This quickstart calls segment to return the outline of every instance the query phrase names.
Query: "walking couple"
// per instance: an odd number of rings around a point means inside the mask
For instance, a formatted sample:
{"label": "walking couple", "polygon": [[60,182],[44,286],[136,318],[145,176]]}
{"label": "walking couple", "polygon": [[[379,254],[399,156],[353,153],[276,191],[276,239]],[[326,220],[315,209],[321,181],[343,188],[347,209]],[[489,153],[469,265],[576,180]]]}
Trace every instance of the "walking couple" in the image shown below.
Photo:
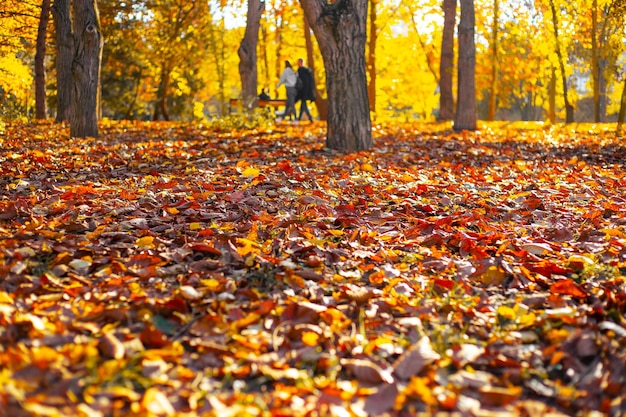
{"label": "walking couple", "polygon": [[[303,65],[303,59],[299,58],[297,62],[298,68],[295,72],[290,62],[285,60],[285,68],[281,75],[279,82],[276,87],[277,89],[284,84],[286,88],[287,96],[286,104],[282,119],[285,120],[293,115],[293,119],[301,120],[303,114],[306,114],[310,121],[312,121],[311,113],[308,108],[307,102],[315,100],[314,83],[313,75],[309,68]],[[296,116],[295,103],[301,101],[299,116]]]}

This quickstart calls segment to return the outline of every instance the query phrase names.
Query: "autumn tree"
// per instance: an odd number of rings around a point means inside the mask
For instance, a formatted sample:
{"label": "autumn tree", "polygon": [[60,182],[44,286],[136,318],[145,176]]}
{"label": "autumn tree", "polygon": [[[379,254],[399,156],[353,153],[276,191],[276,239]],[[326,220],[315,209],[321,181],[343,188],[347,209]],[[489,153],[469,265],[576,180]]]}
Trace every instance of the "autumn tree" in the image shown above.
{"label": "autumn tree", "polygon": [[21,114],[26,115],[32,100],[31,89],[33,77],[31,64],[32,52],[36,41],[40,6],[34,2],[27,2],[16,0],[3,0],[0,4],[0,114],[9,117],[17,117]]}
{"label": "autumn tree", "polygon": [[74,137],[98,137],[98,132],[99,91],[100,85],[100,72],[102,55],[103,39],[100,27],[97,5],[95,0],[73,0],[74,55],[72,65],[72,109],[70,113],[70,135]]}
{"label": "autumn tree", "polygon": [[475,33],[475,21],[474,0],[460,0],[460,5],[461,13],[458,31],[458,100],[454,120],[454,130],[475,130],[477,126],[477,118],[475,76],[476,52],[474,35]]}
{"label": "autumn tree", "polygon": [[443,0],[444,25],[442,32],[440,63],[439,71],[440,71],[439,81],[440,93],[440,106],[438,120],[452,120],[454,116],[453,76],[454,66],[454,34],[456,15],[457,0]]}
{"label": "autumn tree", "polygon": [[489,97],[489,104],[487,120],[492,121],[495,119],[497,103],[498,72],[499,48],[498,39],[499,41],[499,0],[493,0],[492,32],[491,35],[491,75]]}
{"label": "autumn tree", "polygon": [[52,10],[56,35],[56,85],[57,89],[56,108],[56,122],[70,121],[70,117],[72,102],[72,64],[74,56],[74,37],[72,32],[71,9],[71,4],[70,0],[54,0]]}
{"label": "autumn tree", "polygon": [[568,89],[569,89],[565,65],[565,59],[562,48],[561,42],[559,20],[559,16],[555,2],[555,0],[549,0],[549,4],[552,18],[552,26],[555,44],[555,52],[557,56],[561,77],[563,92],[563,97],[565,105],[566,115],[566,123],[570,123],[574,122],[574,107],[571,103],[568,94]]}
{"label": "autumn tree", "polygon": [[44,119],[47,117],[46,96],[46,78],[45,65],[47,29],[50,15],[51,7],[50,0],[42,0],[41,11],[38,28],[36,45],[35,64],[35,74],[36,94],[35,115],[36,119]]}
{"label": "autumn tree", "polygon": [[306,16],[316,36],[324,62],[326,73],[326,83],[328,95],[328,127],[326,144],[329,148],[350,151],[369,149],[373,147],[365,62],[366,25],[368,0],[339,0],[334,3],[328,3],[324,0],[300,0]]}
{"label": "autumn tree", "polygon": [[367,68],[369,77],[368,88],[368,95],[370,108],[370,112],[375,116],[376,108],[376,47],[378,34],[377,19],[377,6],[380,0],[369,0],[369,34],[367,54]]}
{"label": "autumn tree", "polygon": [[265,3],[260,0],[248,0],[246,30],[238,51],[239,59],[240,57],[239,67],[242,89],[242,97],[243,101],[247,107],[256,100],[258,83],[257,60],[257,49],[259,34],[260,23]]}

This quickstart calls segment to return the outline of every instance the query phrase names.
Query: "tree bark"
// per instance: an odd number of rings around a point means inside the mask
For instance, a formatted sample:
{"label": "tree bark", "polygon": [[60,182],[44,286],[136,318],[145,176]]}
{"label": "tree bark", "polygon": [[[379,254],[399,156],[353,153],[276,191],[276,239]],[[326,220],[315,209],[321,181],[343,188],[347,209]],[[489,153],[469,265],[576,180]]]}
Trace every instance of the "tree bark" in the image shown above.
{"label": "tree bark", "polygon": [[440,106],[438,120],[452,120],[454,116],[453,78],[454,62],[454,32],[456,16],[456,8],[457,0],[443,0],[444,22],[440,62],[440,74],[439,78],[440,96]]}
{"label": "tree bark", "polygon": [[328,97],[328,127],[326,145],[332,149],[351,151],[365,150],[373,147],[365,62],[365,52],[368,0],[338,0],[330,5],[326,0],[300,0],[306,16],[316,36],[324,62],[326,73],[326,82]]}
{"label": "tree bark", "polygon": [[56,44],[57,48],[56,63],[56,81],[57,85],[56,122],[70,121],[70,117],[72,102],[72,63],[74,56],[74,36],[72,32],[72,25],[70,9],[70,0],[54,0],[52,8],[54,22],[56,30]]}
{"label": "tree bark", "polygon": [[35,119],[46,119],[47,115],[46,98],[46,80],[45,67],[46,45],[46,35],[51,9],[50,0],[42,0],[42,4],[36,43],[35,66]]}
{"label": "tree bark", "polygon": [[617,137],[621,137],[621,134],[625,116],[626,114],[626,79],[625,77],[621,96],[620,105],[616,130]]}
{"label": "tree bark", "polygon": [[565,71],[564,58],[562,52],[560,43],[559,26],[557,11],[554,0],[550,0],[550,8],[552,13],[553,27],[556,45],[556,52],[560,68],[563,87],[563,93],[566,112],[566,123],[573,123],[574,119],[574,110],[573,105],[569,102],[567,77]]}
{"label": "tree bark", "polygon": [[162,117],[163,120],[168,121],[170,120],[169,112],[167,104],[167,99],[169,90],[170,82],[171,71],[169,67],[169,63],[163,62],[161,70],[161,80],[159,84],[159,88],[157,92],[157,99],[155,103],[155,108],[153,116],[153,121],[157,121]]}
{"label": "tree bark", "polygon": [[367,68],[369,76],[368,91],[370,111],[375,117],[376,107],[376,49],[378,29],[376,21],[377,17],[377,8],[378,0],[370,0],[369,31],[369,42],[367,64]]}
{"label": "tree bark", "polygon": [[549,83],[548,87],[549,107],[548,115],[550,123],[552,124],[556,123],[556,71],[553,65],[551,68],[551,74]]}
{"label": "tree bark", "polygon": [[98,137],[98,119],[100,72],[102,56],[103,40],[100,27],[97,5],[95,0],[73,0],[75,39],[75,51],[72,69],[73,80],[72,103],[72,110],[70,118],[70,137]]}
{"label": "tree bark", "polygon": [[591,35],[592,57],[592,74],[593,92],[594,122],[600,122],[600,105],[599,60],[597,30],[598,24],[598,16],[597,12],[598,4],[597,0],[593,0],[591,13],[592,19]]}
{"label": "tree bark", "polygon": [[474,0],[460,0],[461,12],[458,37],[458,98],[456,111],[454,121],[454,129],[458,131],[463,130],[476,130],[477,124],[477,115],[475,85],[475,66],[476,62],[475,53],[475,42],[474,38],[475,28],[475,21]]}
{"label": "tree bark", "polygon": [[257,49],[259,34],[260,23],[265,3],[259,0],[248,0],[248,7],[246,29],[238,51],[238,55],[240,59],[239,66],[239,70],[242,86],[242,99],[244,104],[244,108],[251,110],[255,107],[258,99],[258,94],[257,90],[258,84],[257,59]]}

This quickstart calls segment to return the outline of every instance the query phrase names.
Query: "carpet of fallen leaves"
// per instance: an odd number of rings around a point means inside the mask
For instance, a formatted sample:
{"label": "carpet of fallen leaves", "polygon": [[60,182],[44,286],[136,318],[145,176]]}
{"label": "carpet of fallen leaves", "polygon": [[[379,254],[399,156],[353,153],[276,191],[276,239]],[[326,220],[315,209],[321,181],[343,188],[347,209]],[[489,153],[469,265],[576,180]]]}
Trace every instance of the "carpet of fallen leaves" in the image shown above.
{"label": "carpet of fallen leaves", "polygon": [[483,416],[625,415],[626,407],[626,147],[612,133],[587,129],[483,127],[478,133],[454,133],[442,125],[375,126],[375,150],[346,155],[324,148],[324,125],[279,125],[270,130],[238,130],[174,124],[105,123],[100,139],[69,139],[67,129],[50,123],[5,126],[0,135],[0,415],[161,416],[320,416],[411,415],[444,412]]}

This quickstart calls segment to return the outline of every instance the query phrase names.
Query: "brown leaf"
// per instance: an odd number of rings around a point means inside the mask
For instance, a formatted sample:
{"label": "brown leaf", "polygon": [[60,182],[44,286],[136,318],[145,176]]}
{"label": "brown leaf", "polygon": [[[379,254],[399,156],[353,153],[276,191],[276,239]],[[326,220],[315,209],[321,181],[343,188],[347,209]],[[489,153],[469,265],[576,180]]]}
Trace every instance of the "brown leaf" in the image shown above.
{"label": "brown leaf", "polygon": [[375,384],[385,383],[390,384],[394,382],[394,379],[390,371],[382,368],[378,364],[366,359],[341,359],[340,364],[349,370],[357,379],[360,383]]}
{"label": "brown leaf", "polygon": [[417,375],[427,366],[440,359],[440,355],[432,349],[430,340],[427,336],[423,336],[418,342],[413,345],[398,358],[393,364],[394,374],[399,378],[403,380],[408,380],[412,375]]}
{"label": "brown leaf", "polygon": [[99,340],[98,347],[102,355],[107,358],[112,359],[122,359],[125,355],[125,349],[123,343],[112,333],[110,332],[103,335]]}
{"label": "brown leaf", "polygon": [[364,410],[367,414],[372,416],[381,415],[392,409],[398,395],[398,388],[396,383],[386,383],[379,386],[377,392],[367,397],[364,407]]}

